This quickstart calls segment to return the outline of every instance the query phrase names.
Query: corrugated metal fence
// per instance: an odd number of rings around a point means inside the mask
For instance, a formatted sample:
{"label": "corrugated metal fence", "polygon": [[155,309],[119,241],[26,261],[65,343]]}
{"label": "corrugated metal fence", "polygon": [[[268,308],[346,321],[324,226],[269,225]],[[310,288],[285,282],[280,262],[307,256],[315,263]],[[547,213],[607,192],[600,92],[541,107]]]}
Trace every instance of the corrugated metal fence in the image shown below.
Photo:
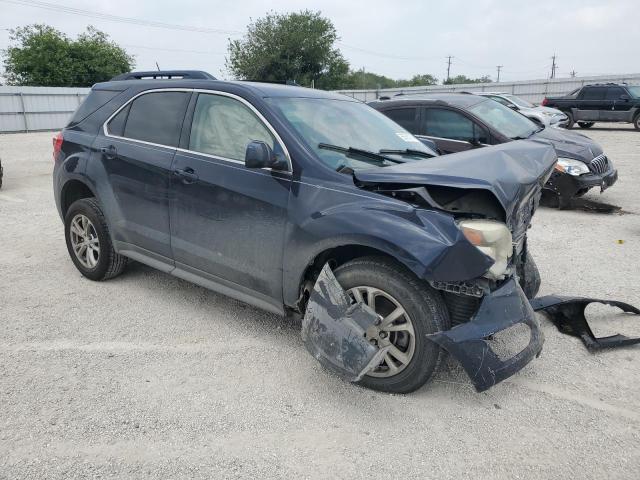
{"label": "corrugated metal fence", "polygon": [[26,87],[0,86],[0,132],[9,132],[53,130],[62,128],[68,121],[71,115],[86,96],[91,89],[85,88]]}
{"label": "corrugated metal fence", "polygon": [[[61,129],[67,122],[71,115],[86,96],[91,89],[85,88],[23,87],[0,86],[0,132],[17,132]],[[535,103],[540,102],[546,95],[560,95],[568,93],[586,84],[594,83],[623,82],[640,84],[640,74],[625,74],[621,75],[599,76],[493,83],[457,85],[445,86],[441,85],[374,90],[342,90],[338,92],[363,101],[371,101],[383,96],[391,96],[401,93],[479,91],[496,91],[512,93]]]}
{"label": "corrugated metal fence", "polygon": [[339,92],[362,101],[371,101],[383,96],[392,97],[400,93],[443,92],[478,91],[485,91],[511,93],[534,103],[540,103],[545,96],[561,95],[566,94],[586,84],[614,82],[618,84],[622,82],[640,84],[640,74],[625,74],[619,75],[581,77],[554,79],[534,80],[511,82],[447,85],[440,85],[371,90],[340,90]]}

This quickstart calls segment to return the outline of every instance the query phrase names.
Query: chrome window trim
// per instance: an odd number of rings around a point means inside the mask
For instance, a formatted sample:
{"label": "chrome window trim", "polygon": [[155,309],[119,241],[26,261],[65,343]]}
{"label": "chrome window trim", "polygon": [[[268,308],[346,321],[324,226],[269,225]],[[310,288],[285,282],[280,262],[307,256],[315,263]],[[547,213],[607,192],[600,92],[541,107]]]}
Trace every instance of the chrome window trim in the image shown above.
{"label": "chrome window trim", "polygon": [[[432,140],[440,140],[458,143],[469,144],[469,142],[467,141],[454,139],[439,137],[424,135],[414,135],[418,138],[424,138]],[[490,146],[492,145],[481,143],[479,144],[482,146]]]}
{"label": "chrome window trim", "polygon": [[288,150],[282,139],[274,128],[258,110],[249,102],[245,99],[232,93],[209,89],[187,88],[161,88],[159,89],[152,89],[141,92],[132,97],[107,118],[102,127],[104,136],[106,137],[160,147],[167,148],[185,153],[190,153],[220,160],[244,165],[244,161],[214,155],[192,150],[161,144],[110,134],[107,127],[108,123],[121,111],[137,98],[143,95],[151,93],[168,92],[184,92],[199,93],[223,96],[234,99],[246,106],[250,111],[256,115],[274,137],[284,152],[288,166],[288,170],[274,170],[270,168],[264,168],[262,169],[285,173],[292,173],[293,171],[291,158]]}

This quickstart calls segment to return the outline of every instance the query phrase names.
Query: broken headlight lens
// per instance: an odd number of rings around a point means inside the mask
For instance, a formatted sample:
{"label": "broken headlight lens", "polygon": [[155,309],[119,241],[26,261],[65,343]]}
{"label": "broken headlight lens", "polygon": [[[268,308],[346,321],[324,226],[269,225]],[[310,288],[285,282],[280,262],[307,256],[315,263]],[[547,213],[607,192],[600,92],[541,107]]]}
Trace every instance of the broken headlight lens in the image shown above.
{"label": "broken headlight lens", "polygon": [[482,252],[493,259],[494,263],[484,276],[493,279],[499,279],[503,277],[507,270],[508,264],[513,252],[512,237],[511,233],[506,224],[493,220],[487,220],[475,219],[473,220],[464,220],[459,223],[459,227],[462,232],[470,243],[477,247]]}
{"label": "broken headlight lens", "polygon": [[584,163],[578,160],[566,158],[559,158],[554,168],[558,171],[566,173],[574,176],[578,176],[589,172],[588,166]]}

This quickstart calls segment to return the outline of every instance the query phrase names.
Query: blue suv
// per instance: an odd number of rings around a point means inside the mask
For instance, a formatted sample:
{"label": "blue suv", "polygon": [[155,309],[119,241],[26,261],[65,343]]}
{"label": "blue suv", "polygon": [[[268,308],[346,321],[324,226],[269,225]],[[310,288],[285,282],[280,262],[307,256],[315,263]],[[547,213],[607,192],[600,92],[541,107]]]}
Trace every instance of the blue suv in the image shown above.
{"label": "blue suv", "polygon": [[[526,232],[539,201],[541,191],[556,162],[555,150],[546,143],[523,141],[441,157],[387,117],[364,104],[341,95],[287,85],[217,80],[202,71],[133,73],[96,85],[65,128],[54,140],[54,193],[71,259],[80,272],[91,280],[105,280],[119,275],[131,259],[280,315],[306,315],[318,276],[328,268],[353,305],[365,305],[377,320],[367,328],[366,339],[380,354],[357,379],[360,384],[383,391],[408,392],[417,389],[432,376],[445,349],[461,362],[478,390],[484,390],[523,367],[542,350],[542,337],[527,298],[536,295],[540,279],[527,249]],[[523,348],[508,359],[491,349],[499,332],[524,324],[528,333]],[[349,333],[322,351],[329,360],[337,360],[351,347]]]}

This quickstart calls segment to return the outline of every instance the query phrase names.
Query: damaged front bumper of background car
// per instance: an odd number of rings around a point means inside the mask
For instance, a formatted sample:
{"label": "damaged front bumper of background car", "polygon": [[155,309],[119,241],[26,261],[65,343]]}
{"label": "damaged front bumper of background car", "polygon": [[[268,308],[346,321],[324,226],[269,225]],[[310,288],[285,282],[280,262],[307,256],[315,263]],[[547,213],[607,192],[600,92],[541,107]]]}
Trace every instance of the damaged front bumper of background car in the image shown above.
{"label": "damaged front bumper of background car", "polygon": [[[427,336],[460,362],[477,391],[481,392],[519,371],[541,352],[544,338],[529,302],[515,278],[511,277],[494,290],[485,294],[475,315],[466,323]],[[311,293],[302,325],[302,337],[306,348],[323,366],[347,381],[356,382],[378,365],[386,352],[375,341],[382,318],[362,303],[353,303],[333,274],[329,266],[325,265],[320,274]]]}

